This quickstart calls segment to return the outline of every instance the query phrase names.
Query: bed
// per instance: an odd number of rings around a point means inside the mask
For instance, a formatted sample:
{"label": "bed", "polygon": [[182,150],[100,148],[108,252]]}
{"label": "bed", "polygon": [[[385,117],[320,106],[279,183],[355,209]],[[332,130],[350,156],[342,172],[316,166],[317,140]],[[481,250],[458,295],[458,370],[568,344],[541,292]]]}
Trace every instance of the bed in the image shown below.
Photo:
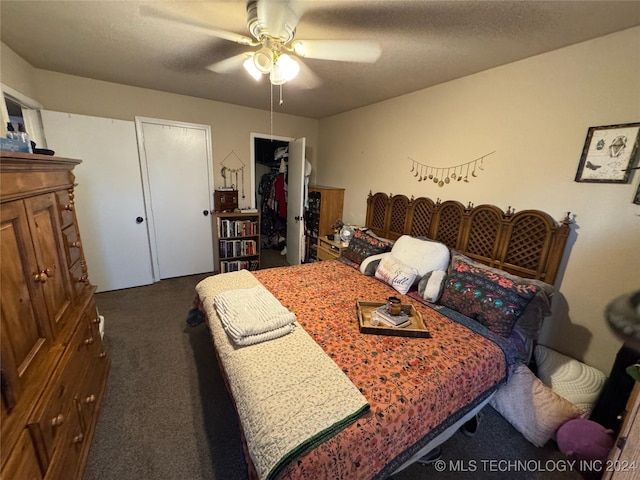
{"label": "bed", "polygon": [[[493,394],[507,379],[514,364],[527,361],[539,327],[514,328],[509,334],[493,331],[491,323],[482,323],[456,310],[455,296],[446,291],[455,287],[453,264],[481,270],[486,266],[489,279],[514,279],[525,285],[547,285],[547,290],[532,287],[527,313],[541,297],[547,303],[561,263],[569,230],[568,216],[560,223],[539,210],[505,211],[492,205],[465,206],[456,201],[443,202],[382,193],[368,194],[366,221],[363,233],[388,244],[390,250],[376,255],[389,259],[397,245],[409,237],[446,246],[451,254],[443,284],[442,302],[425,301],[417,281],[404,295],[376,276],[363,275],[365,259],[372,260],[376,253],[354,260],[353,255],[335,260],[242,273],[215,275],[197,284],[197,299],[206,319],[227,385],[239,415],[250,478],[300,479],[305,478],[341,478],[358,479],[387,478],[449,438],[457,429],[487,404]],[[316,380],[305,376],[326,360],[340,370],[329,384],[341,384],[340,376],[366,400],[364,406],[356,401],[336,428],[318,427],[319,432],[293,448],[273,446],[282,432],[292,421],[285,417],[269,430],[255,423],[272,412],[274,406],[286,405],[293,418],[315,417],[326,399],[316,404],[308,392],[297,393],[274,387],[281,398],[266,404],[252,404],[253,397],[274,397],[266,384],[280,374],[287,383],[314,384]],[[222,328],[213,300],[222,292],[254,287],[265,289],[296,316],[295,333],[247,347],[236,346]],[[421,313],[431,338],[414,338],[360,333],[356,313],[357,300],[380,300],[396,294]],[[535,315],[539,321],[550,312],[538,306]],[[261,451],[276,456],[265,464]],[[311,343],[300,349],[296,337]],[[304,351],[317,356],[307,362]],[[338,401],[338,410],[348,402]],[[285,366],[294,373],[283,373]],[[321,407],[303,407],[307,403]]]}

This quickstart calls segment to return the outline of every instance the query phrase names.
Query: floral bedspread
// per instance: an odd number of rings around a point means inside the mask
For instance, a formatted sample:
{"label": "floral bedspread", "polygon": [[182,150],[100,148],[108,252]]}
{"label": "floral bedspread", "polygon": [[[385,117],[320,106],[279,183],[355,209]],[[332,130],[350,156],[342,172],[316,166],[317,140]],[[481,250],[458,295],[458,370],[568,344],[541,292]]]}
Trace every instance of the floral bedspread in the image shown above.
{"label": "floral bedspread", "polygon": [[385,478],[421,447],[471,409],[506,379],[507,367],[503,350],[490,340],[408,296],[400,296],[403,303],[411,303],[420,311],[432,337],[427,339],[365,334],[359,332],[356,311],[356,300],[384,302],[387,297],[397,292],[374,278],[364,276],[358,271],[338,261],[326,261],[290,267],[261,270],[253,273],[285,306],[295,313],[300,324],[336,363],[369,401],[371,408],[367,414],[316,448],[291,463],[280,475],[280,479],[360,479]]}

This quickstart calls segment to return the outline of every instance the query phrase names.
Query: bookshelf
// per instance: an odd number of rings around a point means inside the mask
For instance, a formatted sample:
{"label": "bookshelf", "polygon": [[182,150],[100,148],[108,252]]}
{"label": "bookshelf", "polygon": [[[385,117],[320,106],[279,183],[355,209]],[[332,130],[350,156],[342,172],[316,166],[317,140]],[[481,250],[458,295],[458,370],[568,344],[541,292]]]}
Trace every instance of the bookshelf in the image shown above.
{"label": "bookshelf", "polygon": [[224,273],[243,269],[252,270],[260,269],[260,217],[258,213],[233,212],[235,213],[215,213],[214,244],[214,259],[217,272]]}

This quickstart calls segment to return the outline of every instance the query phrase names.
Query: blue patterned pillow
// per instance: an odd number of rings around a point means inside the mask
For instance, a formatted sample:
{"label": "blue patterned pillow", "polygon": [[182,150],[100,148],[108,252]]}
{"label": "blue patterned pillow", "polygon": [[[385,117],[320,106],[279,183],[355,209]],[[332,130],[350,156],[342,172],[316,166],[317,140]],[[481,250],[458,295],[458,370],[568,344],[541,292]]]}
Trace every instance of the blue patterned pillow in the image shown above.
{"label": "blue patterned pillow", "polygon": [[490,330],[506,338],[510,335],[516,321],[539,290],[538,286],[527,283],[521,283],[511,278],[504,276],[476,264],[472,264],[454,258],[449,275],[446,281],[440,303],[467,316],[480,322]]}

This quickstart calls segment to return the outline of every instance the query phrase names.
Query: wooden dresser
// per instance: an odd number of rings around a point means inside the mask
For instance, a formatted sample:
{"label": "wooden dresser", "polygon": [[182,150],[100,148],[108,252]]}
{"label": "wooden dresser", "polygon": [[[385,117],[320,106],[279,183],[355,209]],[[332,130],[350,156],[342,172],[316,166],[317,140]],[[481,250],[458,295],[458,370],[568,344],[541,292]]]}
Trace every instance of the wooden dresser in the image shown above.
{"label": "wooden dresser", "polygon": [[74,177],[72,170],[81,161],[49,156],[0,152],[0,257],[1,313],[0,322],[1,388],[0,476],[1,480],[44,479],[78,479],[82,476],[110,366],[99,332],[99,319],[94,300],[95,287],[90,284],[74,207]]}

